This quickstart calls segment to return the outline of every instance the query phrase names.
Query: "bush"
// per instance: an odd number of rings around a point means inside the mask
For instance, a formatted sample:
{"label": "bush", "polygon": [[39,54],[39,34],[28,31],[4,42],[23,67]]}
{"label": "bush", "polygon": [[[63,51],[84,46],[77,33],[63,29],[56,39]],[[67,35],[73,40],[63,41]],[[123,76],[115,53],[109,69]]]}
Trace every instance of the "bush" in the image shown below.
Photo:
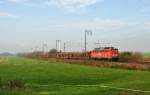
{"label": "bush", "polygon": [[57,53],[57,50],[56,49],[52,49],[48,52],[51,53]]}
{"label": "bush", "polygon": [[3,89],[21,89],[25,88],[25,83],[22,81],[18,79],[11,80],[3,81],[2,80],[0,77],[0,88]]}
{"label": "bush", "polygon": [[25,87],[24,83],[20,80],[10,80],[9,82],[8,80],[7,86],[10,88],[24,88]]}
{"label": "bush", "polygon": [[141,53],[135,52],[122,52],[121,54],[120,52],[119,61],[124,62],[141,62],[143,59],[143,57]]}

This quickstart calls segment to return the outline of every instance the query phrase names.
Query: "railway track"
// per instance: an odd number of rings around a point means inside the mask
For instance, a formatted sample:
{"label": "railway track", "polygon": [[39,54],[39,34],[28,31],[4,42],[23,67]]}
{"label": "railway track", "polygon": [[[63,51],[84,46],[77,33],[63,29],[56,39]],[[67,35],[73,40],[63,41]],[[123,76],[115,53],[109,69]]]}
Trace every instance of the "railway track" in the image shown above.
{"label": "railway track", "polygon": [[150,65],[150,61],[144,61],[146,62],[141,62],[141,64]]}
{"label": "railway track", "polygon": [[117,63],[130,64],[141,64],[146,65],[150,65],[150,61],[137,62],[121,62],[117,61],[119,62],[115,62],[113,63]]}

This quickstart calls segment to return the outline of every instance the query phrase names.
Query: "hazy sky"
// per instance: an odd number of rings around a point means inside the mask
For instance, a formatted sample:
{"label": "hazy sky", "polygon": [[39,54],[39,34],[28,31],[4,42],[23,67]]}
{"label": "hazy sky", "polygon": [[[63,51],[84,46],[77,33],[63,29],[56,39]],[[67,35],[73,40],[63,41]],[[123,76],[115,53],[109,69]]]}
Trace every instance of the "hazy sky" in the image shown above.
{"label": "hazy sky", "polygon": [[41,50],[43,43],[47,44],[49,48],[55,48],[55,39],[62,40],[62,44],[61,45],[63,49],[63,43],[66,42],[67,50],[84,50],[84,30],[89,29],[93,31],[93,35],[88,37],[88,49],[96,47],[95,43],[99,42],[101,43],[106,43],[100,45],[105,46],[113,46],[117,47],[121,50],[150,52],[150,0],[0,0],[0,52],[4,52],[6,51],[16,53],[14,52],[30,51],[37,50]]}

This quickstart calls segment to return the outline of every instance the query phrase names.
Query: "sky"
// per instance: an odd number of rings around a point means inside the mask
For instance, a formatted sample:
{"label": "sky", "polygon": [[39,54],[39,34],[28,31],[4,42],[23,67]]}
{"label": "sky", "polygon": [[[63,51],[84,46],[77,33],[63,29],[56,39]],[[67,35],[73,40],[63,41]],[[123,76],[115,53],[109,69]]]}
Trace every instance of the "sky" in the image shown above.
{"label": "sky", "polygon": [[[121,51],[133,51],[146,52],[150,52],[150,0],[0,0],[0,52],[9,52],[13,53],[34,51],[38,50],[42,50],[43,43],[48,45],[45,47],[45,51],[55,47],[56,40],[62,40],[58,47],[63,50],[63,44],[66,43],[66,51],[79,51],[84,50],[84,30],[91,30],[93,35],[87,35],[87,43],[88,51],[96,47],[103,46],[113,46],[117,48]],[[95,44],[100,43],[102,44]]]}

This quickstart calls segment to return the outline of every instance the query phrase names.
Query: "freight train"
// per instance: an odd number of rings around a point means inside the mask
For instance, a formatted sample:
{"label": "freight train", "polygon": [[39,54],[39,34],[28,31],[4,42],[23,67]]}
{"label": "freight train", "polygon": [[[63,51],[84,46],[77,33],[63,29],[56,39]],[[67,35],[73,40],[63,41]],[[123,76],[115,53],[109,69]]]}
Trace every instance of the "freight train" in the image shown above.
{"label": "freight train", "polygon": [[117,60],[119,56],[119,50],[117,48],[113,47],[103,47],[99,48],[96,48],[93,50],[85,52],[60,52],[50,53],[50,52],[42,54],[43,57],[52,58],[67,59],[104,59],[117,61]]}

